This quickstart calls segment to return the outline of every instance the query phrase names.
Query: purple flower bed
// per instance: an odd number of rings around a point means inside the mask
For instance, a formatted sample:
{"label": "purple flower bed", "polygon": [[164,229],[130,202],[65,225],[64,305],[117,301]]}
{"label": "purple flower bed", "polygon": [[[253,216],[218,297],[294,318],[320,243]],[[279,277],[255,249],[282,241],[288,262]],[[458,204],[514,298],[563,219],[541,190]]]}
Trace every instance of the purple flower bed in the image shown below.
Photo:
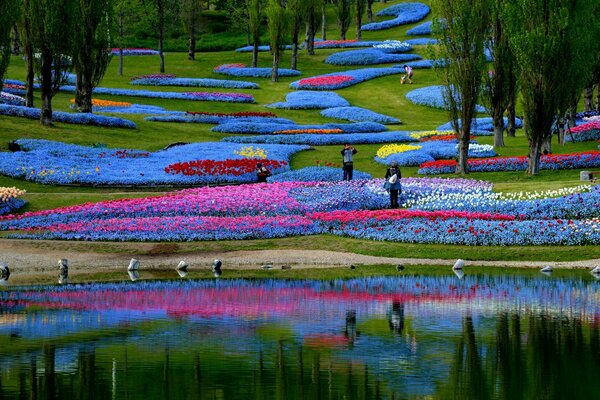
{"label": "purple flower bed", "polygon": [[341,96],[334,92],[310,91],[302,91],[300,92],[291,92],[286,95],[286,101],[269,104],[266,107],[286,109],[322,109],[336,107],[343,107],[348,106],[351,104]]}
{"label": "purple flower bed", "polygon": [[[404,73],[403,70],[396,68],[365,68],[363,69],[350,70],[346,71],[330,73],[300,80],[291,83],[289,87],[299,90],[333,90],[348,87],[369,80],[384,76]],[[338,81],[334,79],[330,83],[328,78],[335,78],[337,77],[348,77],[352,79]]]}
{"label": "purple flower bed", "polygon": [[382,124],[400,124],[401,122],[399,119],[389,116],[377,113],[364,108],[349,106],[351,107],[341,107],[329,108],[321,111],[321,115],[326,117],[347,120],[355,122],[376,122]]}
{"label": "purple flower bed", "polygon": [[[119,118],[99,115],[88,113],[70,113],[55,111],[54,110],[52,120],[55,122],[59,122],[71,124],[87,125],[122,128],[136,129],[138,127],[131,121]],[[40,119],[41,113],[40,109],[21,106],[4,105],[0,103],[0,115],[22,117],[32,119]]]}
{"label": "purple flower bed", "polygon": [[[430,86],[417,89],[411,91],[406,94],[406,98],[414,104],[427,106],[433,108],[448,109],[443,94],[445,87],[440,85],[436,85],[434,86]],[[486,112],[485,106],[477,105],[476,108],[476,112]],[[444,129],[438,128],[438,130],[452,130],[450,129]]]}
{"label": "purple flower bed", "polygon": [[144,119],[148,121],[159,122],[192,123],[219,124],[238,122],[242,123],[265,124],[278,124],[295,125],[296,123],[289,119],[283,118],[261,117],[237,117],[227,116],[205,115],[189,115],[181,111],[182,115],[154,116],[147,117]]}
{"label": "purple flower bed", "polygon": [[[302,182],[325,181],[341,181],[343,178],[343,170],[340,168],[315,166],[311,167],[307,167],[296,170],[289,171],[269,177],[267,181],[271,183],[274,182]],[[371,179],[371,175],[367,173],[357,170],[353,170],[353,179],[357,180],[362,179]]]}
{"label": "purple flower bed", "polygon": [[129,84],[136,85],[161,86],[195,87],[227,88],[240,89],[255,89],[260,88],[258,84],[253,82],[228,80],[201,78],[181,78],[149,77],[132,80]]}
{"label": "purple flower bed", "polygon": [[334,134],[306,134],[284,135],[237,136],[223,138],[222,141],[236,143],[255,143],[278,144],[304,144],[314,146],[343,144],[347,143],[354,144],[384,143],[395,142],[414,142],[417,140],[410,136],[410,132],[400,131],[388,131],[390,132],[372,133]]}
{"label": "purple flower bed", "polygon": [[335,53],[329,56],[324,62],[329,64],[350,66],[355,65],[366,65],[390,63],[417,60],[421,58],[418,54],[395,54],[372,48],[374,49],[353,50]]}
{"label": "purple flower bed", "polygon": [[375,15],[380,16],[393,16],[393,19],[380,22],[369,23],[362,26],[362,30],[369,31],[388,29],[394,27],[419,21],[429,14],[430,8],[426,5],[422,3],[418,3],[402,3],[391,6],[380,11]]}
{"label": "purple flower bed", "polygon": [[[259,135],[272,134],[276,131],[310,129],[341,129],[342,133],[373,132],[382,132],[388,129],[382,124],[371,122],[362,122],[345,124],[341,123],[328,123],[320,125],[277,124],[271,123],[249,122],[235,122],[226,122],[216,126],[211,129],[212,132],[239,134],[261,134]],[[298,136],[296,134],[287,136]]]}
{"label": "purple flower bed", "polygon": [[[239,77],[270,78],[272,73],[272,68],[252,68],[243,66],[243,67],[236,64],[225,64],[218,66],[213,70],[215,73]],[[289,69],[279,68],[278,72],[280,77],[284,77],[297,76],[302,75],[300,71]]]}
{"label": "purple flower bed", "polygon": [[414,27],[410,29],[405,33],[408,35],[414,36],[425,35],[431,35],[432,33],[432,21],[429,21]]}
{"label": "purple flower bed", "polygon": [[[493,122],[492,118],[488,117],[478,118],[474,119],[471,125],[471,129],[473,132],[477,132],[477,135],[484,136],[487,131],[488,134],[493,133]],[[452,121],[451,121],[437,127],[436,130],[440,130],[442,131],[447,130],[452,131],[454,125]],[[515,128],[522,128],[522,120],[516,117]],[[505,116],[504,121],[504,127],[507,128],[508,120]],[[461,122],[459,119],[458,124],[460,128]]]}
{"label": "purple flower bed", "polygon": [[[75,184],[101,186],[109,185],[190,185],[212,183],[241,182],[256,182],[256,175],[254,171],[240,175],[231,174],[227,171],[220,172],[215,168],[212,174],[198,175],[171,174],[164,169],[171,165],[190,161],[205,160],[216,163],[231,160],[246,160],[259,152],[253,145],[249,152],[248,147],[229,143],[217,142],[196,143],[172,147],[166,150],[151,152],[128,149],[118,149],[96,148],[42,140],[22,139],[17,141],[24,151],[5,153],[0,159],[0,174],[45,184]],[[307,146],[261,145],[259,150],[270,160],[280,161],[284,166],[270,172],[279,173],[289,169],[288,162],[292,154],[307,149]]]}

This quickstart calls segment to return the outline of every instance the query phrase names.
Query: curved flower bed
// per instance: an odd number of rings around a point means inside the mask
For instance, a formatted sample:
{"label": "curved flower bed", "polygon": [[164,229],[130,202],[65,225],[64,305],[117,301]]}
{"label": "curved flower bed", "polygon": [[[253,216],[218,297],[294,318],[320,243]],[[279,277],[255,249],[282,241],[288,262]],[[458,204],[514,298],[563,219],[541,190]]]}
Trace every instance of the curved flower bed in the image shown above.
{"label": "curved flower bed", "polygon": [[424,23],[407,30],[406,35],[414,36],[425,35],[431,35],[432,33],[432,21],[428,21]]}
{"label": "curved flower bed", "polygon": [[[140,56],[153,55],[157,55],[160,53],[156,50],[155,50],[147,48],[123,48],[123,55],[126,56]],[[120,53],[120,49],[118,48],[113,48],[112,50],[112,54],[117,55],[121,54]]]}
{"label": "curved flower bed", "polygon": [[412,39],[408,39],[404,41],[409,44],[414,46],[421,45],[430,45],[428,44],[434,45],[438,43],[437,39],[429,38],[416,38]]}
{"label": "curved flower bed", "polygon": [[386,40],[378,44],[373,45],[373,48],[383,51],[387,53],[395,53],[406,52],[412,50],[412,45],[406,42],[395,40]]}
{"label": "curved flower bed", "polygon": [[[540,169],[548,169],[553,170],[600,167],[600,151],[590,151],[588,152],[541,156],[540,163]],[[520,157],[501,157],[482,159],[468,159],[468,165],[469,171],[474,172],[520,171],[526,170],[527,166],[528,157],[522,156]],[[453,173],[456,167],[456,160],[444,160],[424,163],[420,167],[418,173],[427,175]]]}
{"label": "curved flower bed", "polygon": [[0,187],[0,215],[11,213],[18,209],[23,207],[26,203],[23,199],[19,198],[27,192],[24,190],[18,189],[15,187]]}
{"label": "curved flower bed", "polygon": [[429,14],[430,9],[426,4],[416,2],[412,3],[402,3],[391,6],[379,11],[376,15],[379,16],[393,16],[393,19],[380,22],[369,23],[362,26],[362,30],[371,31],[387,29],[398,26],[419,21]]}
{"label": "curved flower bed", "polygon": [[[248,52],[252,52],[253,50],[253,45],[248,45],[250,46],[246,46],[235,49],[236,52],[241,52],[239,53]],[[270,51],[270,46],[268,45],[259,45],[258,47],[258,51],[261,52],[265,52]],[[288,50],[292,49],[292,45],[285,45],[282,47],[286,50]]]}
{"label": "curved flower bed", "polygon": [[[228,75],[230,76],[245,77],[270,78],[272,73],[272,68],[253,68],[247,67],[243,64],[221,64],[212,70],[216,73]],[[289,69],[279,68],[278,71],[280,77],[284,77],[297,76],[302,75],[300,71]]]}
{"label": "curved flower bed", "polygon": [[178,78],[174,76],[159,76],[154,75],[150,76],[142,76],[133,78],[130,82],[131,85],[163,86],[196,87],[226,88],[243,89],[255,89],[260,88],[258,84],[253,82],[229,80],[202,78]]}
{"label": "curved flower bed", "polygon": [[187,176],[199,176],[203,177],[217,175],[224,175],[239,176],[256,172],[257,163],[260,163],[272,172],[285,167],[289,164],[285,161],[265,159],[260,158],[230,159],[222,161],[206,160],[200,160],[180,162],[171,164],[164,168],[166,173],[174,175],[181,174]]}
{"label": "curved flower bed", "polygon": [[596,140],[600,140],[600,121],[594,120],[572,128],[571,129],[571,134],[566,134],[566,139],[570,141],[577,142],[589,141]]}
{"label": "curved flower bed", "polygon": [[348,123],[349,124],[339,123],[329,123],[321,125],[299,125],[293,124],[289,125],[283,124],[261,123],[241,122],[226,122],[213,127],[210,131],[222,133],[245,134],[273,134],[280,131],[306,129],[314,130],[333,129],[340,130],[344,133],[382,132],[388,130],[385,126],[381,124],[370,122]]}
{"label": "curved flower bed", "polygon": [[[492,118],[488,117],[482,118],[475,118],[471,125],[471,132],[478,132],[479,135],[485,135],[485,132],[493,132],[493,122]],[[453,130],[453,125],[452,120],[436,128],[438,130],[445,131],[443,130],[449,131]],[[516,128],[522,128],[522,121],[518,118],[516,118],[515,125]],[[508,120],[505,116],[504,121],[504,125],[506,129]],[[459,119],[458,123],[460,128],[461,124]]]}
{"label": "curved flower bed", "polygon": [[[418,145],[404,145],[392,144],[386,145],[379,149],[375,157],[375,161],[388,165],[395,161],[401,166],[416,166],[439,159],[444,159],[455,158],[457,155],[457,144],[446,142],[424,142]],[[471,144],[469,147],[469,157],[492,157],[497,155],[492,146],[490,145]]]}
{"label": "curved flower bed", "polygon": [[275,134],[334,134],[343,133],[343,130],[339,129],[288,129],[286,130],[276,131],[272,133]]}
{"label": "curved flower bed", "polygon": [[334,92],[307,91],[297,92],[287,93],[285,102],[279,102],[266,105],[268,107],[286,109],[322,109],[336,107],[343,107],[348,106],[351,104],[341,96]]}
{"label": "curved flower bed", "polygon": [[358,122],[376,122],[382,124],[400,124],[401,122],[399,119],[389,116],[377,113],[367,109],[358,107],[348,106],[350,107],[335,107],[322,110],[320,114],[326,117]]}
{"label": "curved flower bed", "polygon": [[[135,129],[138,127],[131,121],[114,117],[103,116],[89,113],[69,113],[57,111],[54,111],[51,119],[55,122],[74,124],[99,126],[123,128]],[[4,105],[0,103],[0,115],[22,117],[32,119],[40,119],[41,112],[40,109],[21,106]]]}
{"label": "curved flower bed", "polygon": [[[328,181],[341,181],[343,178],[343,171],[341,168],[337,168],[320,166],[315,166],[311,167],[307,167],[296,170],[289,171],[267,178],[267,181],[271,183],[276,182],[312,182],[317,181],[321,182]],[[371,175],[367,173],[357,170],[353,170],[353,179],[356,180],[371,179]]]}
{"label": "curved flower bed", "polygon": [[254,116],[242,117],[235,117],[211,115],[190,115],[183,112],[179,114],[173,114],[162,116],[152,116],[144,118],[148,121],[161,122],[188,123],[222,124],[233,122],[237,122],[265,124],[295,124],[295,122],[291,120],[283,118],[275,118]]}
{"label": "curved flower bed", "polygon": [[[4,154],[0,159],[0,173],[13,177],[46,184],[73,184],[101,186],[106,185],[189,185],[205,183],[255,182],[257,178],[254,172],[239,176],[224,172],[219,166],[229,160],[242,160],[252,156],[257,159],[266,158],[288,163],[292,154],[308,148],[308,146],[291,146],[265,145],[250,150],[245,146],[219,142],[196,143],[172,147],[166,150],[154,152],[142,152],[134,150],[95,148],[41,140],[22,139],[17,141],[23,151]],[[212,174],[201,176],[172,175],[165,172],[165,168],[172,164],[191,160],[204,160],[215,167]],[[289,168],[283,167],[274,172],[281,172]]]}
{"label": "curved flower bed", "polygon": [[365,68],[331,73],[303,79],[290,83],[290,87],[294,89],[309,90],[333,90],[347,87],[369,80],[384,76],[404,73],[404,71],[398,68]]}
{"label": "curved flower bed", "polygon": [[18,80],[19,83],[14,84],[6,83],[6,81],[2,87],[2,91],[8,93],[19,96],[25,96],[26,92],[26,87],[19,81]]}
{"label": "curved flower bed", "polygon": [[313,146],[326,145],[343,144],[347,143],[354,144],[380,143],[397,142],[413,142],[416,140],[411,138],[408,132],[402,131],[389,131],[391,132],[371,133],[359,133],[343,134],[321,135],[308,134],[288,135],[271,135],[226,137],[221,141],[236,143],[257,143],[280,144],[304,144]]}
{"label": "curved flower bed", "polygon": [[322,49],[345,48],[353,48],[368,47],[372,47],[383,42],[378,41],[367,41],[345,40],[325,40],[327,41],[319,40],[315,40],[314,45],[315,49]]}
{"label": "curved flower bed", "polygon": [[[600,220],[589,216],[597,212],[600,196],[600,187],[585,193],[571,194],[557,198],[521,201],[497,199],[490,203],[486,198],[492,195],[490,183],[460,179],[402,179],[402,201],[412,201],[413,209],[383,210],[388,202],[388,196],[382,188],[383,179],[327,182],[303,182],[295,181],[223,187],[206,187],[170,193],[161,196],[101,202],[0,217],[0,230],[20,230],[13,237],[44,239],[171,241],[265,238],[325,233],[377,240],[411,242],[480,245],[600,244]],[[458,202],[448,203],[448,199],[462,196],[472,209],[443,209]],[[552,217],[545,218],[543,213],[535,211],[535,203],[541,210],[553,209]],[[413,205],[420,202],[426,206],[437,203],[438,209],[426,210]],[[570,219],[568,215],[578,215],[578,219]],[[484,204],[492,204],[489,210]]]}
{"label": "curved flower bed", "polygon": [[[416,89],[406,93],[406,98],[414,104],[427,106],[430,107],[448,110],[448,106],[444,98],[444,86],[438,85]],[[486,112],[485,106],[477,105],[476,108],[476,112]],[[450,129],[446,129],[438,128],[438,130],[452,130]]]}
{"label": "curved flower bed", "polygon": [[418,54],[395,54],[374,48],[371,49],[353,50],[335,53],[326,58],[324,62],[333,65],[342,65],[347,66],[381,64],[417,60],[421,58]]}
{"label": "curved flower bed", "polygon": [[2,91],[1,93],[0,91],[0,104],[10,105],[15,106],[24,106],[25,104],[25,100],[23,97],[7,92]]}

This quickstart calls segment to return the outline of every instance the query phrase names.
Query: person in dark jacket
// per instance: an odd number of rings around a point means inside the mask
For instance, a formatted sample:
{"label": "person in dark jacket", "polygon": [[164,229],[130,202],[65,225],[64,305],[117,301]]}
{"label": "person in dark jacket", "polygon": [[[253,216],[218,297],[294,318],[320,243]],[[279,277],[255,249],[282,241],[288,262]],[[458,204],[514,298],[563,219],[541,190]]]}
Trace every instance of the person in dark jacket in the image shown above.
{"label": "person in dark jacket", "polygon": [[271,176],[271,172],[261,163],[257,163],[256,166],[256,171],[259,184],[260,183],[266,183],[269,176]]}
{"label": "person in dark jacket", "polygon": [[341,154],[343,157],[343,180],[348,180],[348,181],[352,180],[353,174],[353,155],[357,153],[357,150],[349,144],[345,144],[343,149],[341,150]]}
{"label": "person in dark jacket", "polygon": [[393,161],[390,166],[387,170],[385,175],[386,183],[386,188],[388,188],[390,195],[391,208],[399,208],[399,204],[398,200],[401,189],[401,185],[400,181],[401,177],[401,173],[397,162]]}

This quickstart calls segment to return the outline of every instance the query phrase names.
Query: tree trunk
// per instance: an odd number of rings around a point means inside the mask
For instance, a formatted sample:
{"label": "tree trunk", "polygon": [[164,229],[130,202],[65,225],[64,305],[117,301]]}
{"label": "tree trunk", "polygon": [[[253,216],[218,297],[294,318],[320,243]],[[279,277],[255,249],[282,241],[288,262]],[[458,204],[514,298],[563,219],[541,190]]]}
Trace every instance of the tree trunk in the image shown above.
{"label": "tree trunk", "polygon": [[118,72],[119,76],[123,76],[123,63],[124,59],[123,52],[123,47],[119,48],[119,70]]}
{"label": "tree trunk", "polygon": [[91,71],[78,71],[77,76],[76,89],[75,100],[75,104],[78,111],[84,113],[92,113],[92,95],[93,89],[90,78],[89,76],[85,76],[89,73],[91,76]]}
{"label": "tree trunk", "polygon": [[272,77],[272,81],[274,82],[278,82],[279,74],[278,76],[278,71],[280,59],[280,53],[279,49],[274,49],[273,52],[273,56]]}
{"label": "tree trunk", "polygon": [[40,123],[46,126],[52,126],[52,61],[53,63],[52,54],[48,48],[42,46],[41,53],[41,97],[42,101]]}
{"label": "tree trunk", "polygon": [[123,50],[122,46],[123,38],[123,16],[124,12],[120,11],[118,15],[119,15],[119,35],[121,47],[120,45],[119,50],[119,65],[118,72],[119,76],[123,76]]}
{"label": "tree trunk", "polygon": [[458,148],[458,156],[456,168],[456,174],[468,174],[468,153],[470,137],[469,133],[465,132],[461,130],[459,135]]}
{"label": "tree trunk", "polygon": [[357,32],[356,39],[357,41],[361,41],[362,39],[362,14],[357,10],[356,22],[357,24]]}
{"label": "tree trunk", "polygon": [[340,40],[346,40],[346,30],[341,29],[340,34]]}
{"label": "tree trunk", "polygon": [[253,42],[252,60],[252,64],[251,67],[256,69],[258,60],[258,56],[259,50],[258,52],[259,42],[255,39]]}
{"label": "tree trunk", "polygon": [[539,142],[535,141],[530,141],[529,152],[528,164],[526,173],[529,175],[538,175],[539,173],[540,165],[541,147]]}
{"label": "tree trunk", "polygon": [[322,40],[325,41],[326,39],[327,20],[326,17],[326,8],[325,3],[324,1],[322,8],[322,23],[321,21]]}
{"label": "tree trunk", "polygon": [[316,30],[316,26],[314,11],[310,11],[307,17],[306,33],[307,45],[307,52],[310,56],[315,54],[314,49],[314,41]]}
{"label": "tree trunk", "polygon": [[516,116],[515,105],[513,101],[511,100],[507,109],[507,117],[508,121],[507,126],[507,136],[510,137],[515,137],[516,135]]}
{"label": "tree trunk", "polygon": [[17,24],[15,24],[13,28],[13,34],[12,53],[13,55],[17,55],[21,53],[21,46],[19,30],[17,26]]}
{"label": "tree trunk", "polygon": [[584,110],[582,111],[587,112],[592,111],[593,107],[592,108],[593,92],[593,85],[588,85],[584,90]]}
{"label": "tree trunk", "polygon": [[600,113],[600,81],[599,79],[596,85],[596,90],[595,107],[595,111]]}
{"label": "tree trunk", "polygon": [[[26,86],[25,103],[26,107],[34,107],[34,94],[33,90],[34,80],[34,71],[33,48],[32,44],[30,19],[26,14],[23,19],[23,37],[26,66],[26,73],[25,88]],[[29,10],[29,0],[24,0],[23,5],[23,10]]]}
{"label": "tree trunk", "polygon": [[373,22],[372,2],[373,1],[368,1],[367,4],[367,12],[368,22],[371,23]]}
{"label": "tree trunk", "polygon": [[246,29],[246,38],[247,46],[250,46],[251,45],[251,41],[250,37],[251,39],[250,30],[248,26]]}
{"label": "tree trunk", "polygon": [[501,106],[497,105],[492,109],[492,115],[494,130],[494,147],[505,147],[503,134],[504,132],[504,125],[503,110]]}
{"label": "tree trunk", "polygon": [[196,42],[195,33],[193,29],[192,30],[188,39],[188,60],[193,61],[195,60],[195,54]]}
{"label": "tree trunk", "polygon": [[552,134],[545,138],[542,144],[542,150],[543,154],[552,154],[552,139],[553,135]]}
{"label": "tree trunk", "polygon": [[160,73],[165,73],[164,56],[164,9],[163,0],[158,1],[159,33],[159,46],[160,68]]}
{"label": "tree trunk", "polygon": [[300,25],[300,21],[296,20],[294,23],[294,27],[292,35],[292,54],[291,69],[295,70],[296,68],[297,70],[298,47],[298,41]]}

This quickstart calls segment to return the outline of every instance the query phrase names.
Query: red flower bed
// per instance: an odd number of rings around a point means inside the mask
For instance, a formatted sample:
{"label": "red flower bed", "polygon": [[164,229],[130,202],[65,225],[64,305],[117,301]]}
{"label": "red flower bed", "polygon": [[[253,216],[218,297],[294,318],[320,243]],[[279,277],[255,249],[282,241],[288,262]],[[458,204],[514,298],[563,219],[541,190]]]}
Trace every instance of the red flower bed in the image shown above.
{"label": "red flower bed", "polygon": [[206,160],[200,160],[176,163],[172,164],[165,168],[165,172],[169,174],[181,174],[189,176],[220,175],[229,175],[238,176],[253,172],[256,170],[256,164],[260,162],[267,169],[272,170],[286,166],[288,162],[275,160],[247,159],[229,159],[224,161]]}
{"label": "red flower bed", "polygon": [[10,89],[24,90],[27,88],[23,85],[13,84],[5,84],[4,83],[3,88]]}
{"label": "red flower bed", "polygon": [[306,85],[311,86],[326,86],[335,85],[343,83],[354,80],[354,77],[346,75],[335,75],[333,76],[327,76],[308,78],[302,79],[299,81],[299,85],[302,86]]}
{"label": "red flower bed", "polygon": [[[419,138],[420,143],[421,142],[436,141],[452,141],[457,139],[455,135],[442,135],[438,136],[431,136]],[[471,139],[475,139],[476,137],[471,135]]]}
{"label": "red flower bed", "polygon": [[228,113],[206,112],[200,112],[186,111],[186,114],[191,115],[204,115],[208,116],[229,117],[277,117],[277,115],[273,113],[269,112],[240,112]]}

